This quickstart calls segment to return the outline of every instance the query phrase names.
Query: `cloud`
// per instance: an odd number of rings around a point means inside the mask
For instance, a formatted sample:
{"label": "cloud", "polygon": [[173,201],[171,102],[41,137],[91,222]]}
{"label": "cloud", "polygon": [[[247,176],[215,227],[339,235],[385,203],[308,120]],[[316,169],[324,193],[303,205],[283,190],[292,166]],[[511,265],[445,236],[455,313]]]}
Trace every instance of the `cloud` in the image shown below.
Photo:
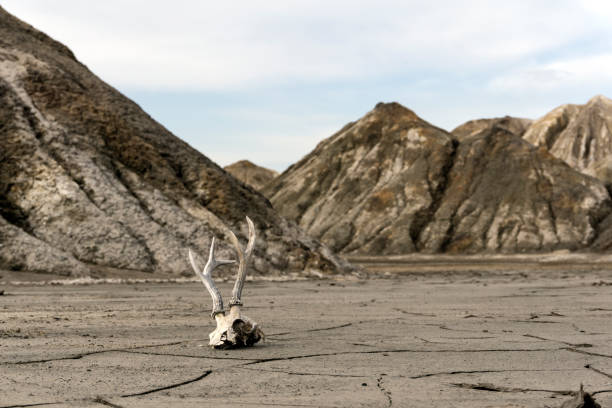
{"label": "cloud", "polygon": [[116,86],[144,89],[222,90],[296,83],[315,83],[341,81],[362,81],[429,70],[437,72],[487,70],[561,46],[593,29],[582,16],[600,6],[591,2],[585,7],[575,2],[543,1],[495,2],[474,0],[461,2],[439,1],[429,4],[419,1],[295,1],[289,0],[210,2],[175,0],[170,5],[166,2],[124,1],[87,2],[67,0],[57,2],[5,0],[3,6],[72,48],[77,57],[103,78]]}
{"label": "cloud", "polygon": [[578,58],[573,58],[554,61],[537,66],[524,67],[505,73],[494,78],[488,84],[489,90],[500,92],[524,92],[528,90],[548,90],[591,85],[609,85],[612,81],[612,53],[604,53],[604,54],[585,56]]}
{"label": "cloud", "polygon": [[92,2],[73,0],[0,0],[2,7],[70,47],[81,61],[105,81],[133,98],[165,126],[222,165],[243,158],[280,170],[305,154],[321,140],[362,115],[379,101],[399,101],[433,124],[451,129],[463,121],[480,117],[509,115],[535,117],[562,103],[584,101],[595,94],[612,92],[611,39],[612,2],[601,0],[521,0],[497,3],[489,0],[439,1],[387,0],[369,1],[355,0],[236,0],[225,2],[176,0],[165,2],[139,0]]}

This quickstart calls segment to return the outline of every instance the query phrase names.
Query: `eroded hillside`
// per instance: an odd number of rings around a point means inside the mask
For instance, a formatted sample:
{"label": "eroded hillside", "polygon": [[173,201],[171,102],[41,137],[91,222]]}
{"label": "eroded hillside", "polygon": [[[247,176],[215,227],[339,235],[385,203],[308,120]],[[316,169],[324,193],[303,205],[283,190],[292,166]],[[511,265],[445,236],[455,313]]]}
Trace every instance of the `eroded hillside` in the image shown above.
{"label": "eroded hillside", "polygon": [[610,213],[611,205],[610,197],[603,183],[572,169],[549,153],[526,142],[520,137],[529,122],[521,119],[503,118],[471,122],[459,129],[459,138],[427,123],[410,110],[396,103],[380,104],[358,121],[349,124],[337,133],[319,144],[316,149],[290,168],[265,188],[264,192],[283,215],[298,222],[304,229],[336,250],[353,254],[398,254],[418,251],[464,253],[487,252],[528,252],[587,248],[598,237],[600,221]]}
{"label": "eroded hillside", "polygon": [[524,138],[531,143],[548,149],[554,156],[559,158],[577,170],[596,177],[607,183],[612,182],[612,100],[598,94],[583,105],[575,105],[569,104],[560,106],[534,122],[524,134]]}
{"label": "eroded hillside", "polygon": [[[260,273],[318,270],[330,272],[350,269],[349,265],[277,214],[265,198],[236,180],[209,159],[173,135],[128,99],[94,75],[64,46],[0,9],[0,206],[0,268],[77,275],[88,274],[108,268],[172,274],[191,274],[185,252],[191,247],[204,255],[213,235],[223,238],[230,228],[244,238],[246,214],[254,220],[259,234],[255,254],[254,269]],[[220,248],[221,255],[234,256],[229,247],[223,243]]]}

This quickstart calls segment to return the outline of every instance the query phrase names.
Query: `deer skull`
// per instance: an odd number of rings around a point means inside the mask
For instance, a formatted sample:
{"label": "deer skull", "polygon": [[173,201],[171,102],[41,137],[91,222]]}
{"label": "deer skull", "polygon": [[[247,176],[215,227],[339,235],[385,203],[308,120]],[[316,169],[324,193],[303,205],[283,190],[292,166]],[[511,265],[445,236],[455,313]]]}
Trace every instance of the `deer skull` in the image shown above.
{"label": "deer skull", "polygon": [[196,274],[200,278],[211,295],[213,302],[213,307],[211,316],[215,319],[217,326],[215,330],[209,334],[209,346],[222,349],[247,346],[251,346],[259,341],[264,335],[257,323],[242,314],[240,309],[243,304],[241,300],[241,294],[246,276],[247,266],[253,251],[255,239],[255,228],[252,221],[246,216],[249,232],[249,239],[245,250],[243,251],[234,233],[230,231],[230,239],[236,250],[239,263],[237,276],[232,293],[232,298],[229,303],[229,314],[224,310],[222,297],[212,278],[212,271],[218,266],[226,264],[234,264],[235,260],[216,260],[214,255],[215,245],[215,237],[213,237],[210,249],[209,258],[203,270],[199,270],[192,253],[189,249],[189,260]]}

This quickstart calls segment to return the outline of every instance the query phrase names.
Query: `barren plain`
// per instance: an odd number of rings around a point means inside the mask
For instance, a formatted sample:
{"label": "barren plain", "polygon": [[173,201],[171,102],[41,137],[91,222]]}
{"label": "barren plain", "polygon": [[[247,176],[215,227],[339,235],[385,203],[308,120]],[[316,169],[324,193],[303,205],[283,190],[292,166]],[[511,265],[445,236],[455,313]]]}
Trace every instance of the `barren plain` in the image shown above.
{"label": "barren plain", "polygon": [[[207,345],[207,334],[214,329],[210,315],[210,298],[199,282],[68,285],[4,284],[0,304],[0,407],[50,406],[109,407],[270,407],[560,407],[582,383],[602,407],[612,406],[612,272],[607,263],[578,262],[576,258],[547,267],[504,259],[487,263],[450,262],[446,267],[424,257],[420,265],[399,259],[369,259],[366,267],[375,273],[375,279],[338,278],[333,280],[276,281],[248,281],[244,293],[247,315],[260,322],[267,336],[265,343],[241,350],[212,350]],[[223,293],[229,293],[231,281],[219,284]]]}

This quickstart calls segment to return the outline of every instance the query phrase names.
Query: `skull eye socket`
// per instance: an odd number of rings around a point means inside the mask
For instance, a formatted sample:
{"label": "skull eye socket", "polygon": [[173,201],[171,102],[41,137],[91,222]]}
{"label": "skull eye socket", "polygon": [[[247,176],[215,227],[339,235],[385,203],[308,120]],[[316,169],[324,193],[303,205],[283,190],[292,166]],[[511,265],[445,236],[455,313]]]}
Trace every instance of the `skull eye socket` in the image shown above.
{"label": "skull eye socket", "polygon": [[240,332],[245,324],[245,322],[241,319],[237,319],[233,321],[232,325],[232,329],[236,332]]}

